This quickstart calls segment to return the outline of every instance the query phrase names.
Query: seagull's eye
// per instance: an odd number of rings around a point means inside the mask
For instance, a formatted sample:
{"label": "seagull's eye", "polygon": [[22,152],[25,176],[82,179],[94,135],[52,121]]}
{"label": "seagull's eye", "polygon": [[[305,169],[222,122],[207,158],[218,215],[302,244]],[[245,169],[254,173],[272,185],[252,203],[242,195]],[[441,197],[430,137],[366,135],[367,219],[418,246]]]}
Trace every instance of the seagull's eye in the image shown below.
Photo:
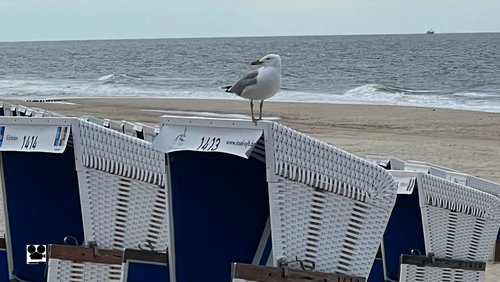
{"label": "seagull's eye", "polygon": [[270,60],[270,58],[266,58],[266,60]]}

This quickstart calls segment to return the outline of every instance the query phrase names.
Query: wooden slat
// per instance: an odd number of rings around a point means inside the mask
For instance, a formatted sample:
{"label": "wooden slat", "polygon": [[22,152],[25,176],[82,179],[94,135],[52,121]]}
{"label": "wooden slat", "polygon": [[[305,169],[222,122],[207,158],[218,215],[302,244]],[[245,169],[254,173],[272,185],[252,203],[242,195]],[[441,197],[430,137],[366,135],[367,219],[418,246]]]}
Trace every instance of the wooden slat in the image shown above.
{"label": "wooden slat", "polygon": [[149,262],[153,262],[157,263],[168,264],[168,254],[166,253],[160,253],[152,251],[140,250],[126,249],[124,254],[123,261],[125,262],[128,260],[133,260]]}
{"label": "wooden slat", "polygon": [[283,269],[275,267],[262,266],[238,263],[233,263],[232,268],[232,278],[236,278],[256,281],[265,282],[299,282],[310,281],[333,282],[366,282],[366,279],[362,277],[357,277],[338,274],[333,274],[310,271],[293,270],[289,269],[288,272],[288,278],[283,277]]}
{"label": "wooden slat", "polygon": [[98,256],[94,256],[94,251],[92,247],[77,246],[63,245],[49,245],[49,258],[54,258],[73,261],[78,262],[89,262],[111,264],[122,264],[122,256],[123,252],[121,251],[105,249],[98,249]]}
{"label": "wooden slat", "polygon": [[427,256],[412,255],[408,255],[402,254],[400,260],[401,264],[409,264],[413,265],[422,266],[445,268],[459,269],[466,270],[481,271],[485,271],[486,267],[486,262],[476,261],[459,260],[439,258],[434,258]]}

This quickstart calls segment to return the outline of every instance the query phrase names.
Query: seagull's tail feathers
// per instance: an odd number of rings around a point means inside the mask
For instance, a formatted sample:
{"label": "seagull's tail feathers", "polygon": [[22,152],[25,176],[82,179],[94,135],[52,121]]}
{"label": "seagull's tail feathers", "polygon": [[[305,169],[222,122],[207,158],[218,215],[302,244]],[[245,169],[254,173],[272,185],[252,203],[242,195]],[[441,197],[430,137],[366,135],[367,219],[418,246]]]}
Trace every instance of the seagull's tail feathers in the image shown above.
{"label": "seagull's tail feathers", "polygon": [[226,92],[232,92],[230,90],[232,87],[232,85],[228,86],[221,87],[226,90],[224,91]]}

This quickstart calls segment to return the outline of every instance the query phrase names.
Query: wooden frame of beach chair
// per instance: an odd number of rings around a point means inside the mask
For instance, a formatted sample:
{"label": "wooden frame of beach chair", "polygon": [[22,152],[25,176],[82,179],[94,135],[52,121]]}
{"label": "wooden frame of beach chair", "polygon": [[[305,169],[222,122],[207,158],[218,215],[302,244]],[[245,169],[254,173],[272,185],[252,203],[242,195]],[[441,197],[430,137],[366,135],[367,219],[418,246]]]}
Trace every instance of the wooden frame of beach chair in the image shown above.
{"label": "wooden frame of beach chair", "polygon": [[436,258],[432,256],[401,255],[400,282],[410,281],[415,282],[440,281],[466,281],[477,282],[484,281],[485,275],[486,263],[477,261],[469,261],[448,259]]}
{"label": "wooden frame of beach chair", "polygon": [[122,262],[123,252],[116,250],[97,248],[96,246],[92,247],[63,245],[50,245],[48,255],[47,282],[72,281],[122,281]]}
{"label": "wooden frame of beach chair", "polygon": [[123,251],[101,248],[94,246],[49,245],[48,260],[47,282],[72,281],[106,281],[139,282],[146,281],[150,282],[159,281],[168,281],[168,267],[167,254],[152,251],[127,249]]}
{"label": "wooden frame of beach chair", "polygon": [[[26,244],[63,244],[65,237],[72,236],[80,243],[97,242],[100,247],[122,250],[126,248],[137,248],[140,244],[154,250],[166,250],[168,243],[168,229],[166,209],[164,154],[154,150],[149,142],[120,133],[81,119],[73,118],[47,118],[3,117],[0,121],[0,125],[11,125],[31,127],[42,126],[65,126],[72,129],[65,151],[61,155],[42,152],[2,152],[0,159],[4,193],[7,226],[9,258],[9,273],[15,273],[12,279],[27,270],[30,274],[26,277],[18,278],[36,281],[42,279],[45,268],[41,266],[30,266],[26,269]],[[33,199],[31,206],[25,207],[22,202],[24,198]],[[33,222],[33,230],[43,230],[38,234],[28,230],[32,230],[29,222]],[[23,222],[23,226],[10,226],[16,222]],[[9,221],[10,216],[17,217]]]}
{"label": "wooden frame of beach chair", "polygon": [[288,282],[311,281],[330,281],[334,282],[338,281],[355,282],[365,282],[368,280],[363,277],[359,277],[337,274],[325,273],[310,271],[291,269],[288,268],[288,266],[276,267],[255,265],[251,264],[233,263],[231,271],[232,281],[235,282],[249,281],[270,282]]}
{"label": "wooden frame of beach chair", "polygon": [[[314,271],[366,278],[369,274],[396,197],[396,186],[391,175],[381,168],[353,155],[274,122],[262,121],[255,124],[251,121],[226,119],[178,117],[162,117],[160,121],[160,133],[153,143],[154,147],[168,153],[168,191],[171,232],[170,265],[171,281],[185,281],[189,275],[193,280],[218,270],[220,276],[209,278],[215,281],[222,281],[230,277],[227,266],[234,262],[273,266],[286,263],[293,269],[300,267],[292,262],[299,260],[308,265],[314,265]],[[243,231],[245,238],[233,246],[248,245],[239,254],[226,250],[211,249],[205,244],[192,244],[201,238],[185,239],[190,234],[202,232],[215,241],[218,234],[236,234],[236,230],[253,224],[265,232]],[[203,147],[203,136],[206,132],[207,138],[220,137],[220,144],[241,140],[254,144],[248,159],[233,156],[231,152],[221,152],[209,145]],[[207,202],[212,202],[220,209],[234,210],[233,220],[215,227],[195,228],[223,214],[206,214],[197,210]],[[207,258],[210,268],[193,266],[189,258],[200,256],[201,252],[211,254]],[[219,260],[210,256],[217,252],[230,254]],[[187,220],[188,212],[191,225],[182,224],[181,219]],[[245,131],[259,131],[256,137]],[[201,142],[199,149],[190,145]],[[249,214],[239,214],[243,210],[250,210]],[[170,145],[179,147],[172,150]],[[233,174],[239,174],[233,179]],[[220,245],[216,240],[214,245]]]}

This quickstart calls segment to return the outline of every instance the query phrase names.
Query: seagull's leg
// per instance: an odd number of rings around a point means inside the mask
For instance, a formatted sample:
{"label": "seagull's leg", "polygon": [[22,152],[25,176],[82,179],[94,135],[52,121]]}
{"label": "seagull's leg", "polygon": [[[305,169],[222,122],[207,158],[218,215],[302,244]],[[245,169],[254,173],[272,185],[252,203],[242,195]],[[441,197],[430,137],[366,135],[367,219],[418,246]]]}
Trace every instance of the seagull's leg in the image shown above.
{"label": "seagull's leg", "polygon": [[253,106],[253,101],[254,100],[250,99],[250,105],[252,120],[254,122],[256,122],[255,117],[254,119]]}
{"label": "seagull's leg", "polygon": [[262,112],[263,104],[264,100],[261,100],[260,105],[259,120],[262,120]]}

